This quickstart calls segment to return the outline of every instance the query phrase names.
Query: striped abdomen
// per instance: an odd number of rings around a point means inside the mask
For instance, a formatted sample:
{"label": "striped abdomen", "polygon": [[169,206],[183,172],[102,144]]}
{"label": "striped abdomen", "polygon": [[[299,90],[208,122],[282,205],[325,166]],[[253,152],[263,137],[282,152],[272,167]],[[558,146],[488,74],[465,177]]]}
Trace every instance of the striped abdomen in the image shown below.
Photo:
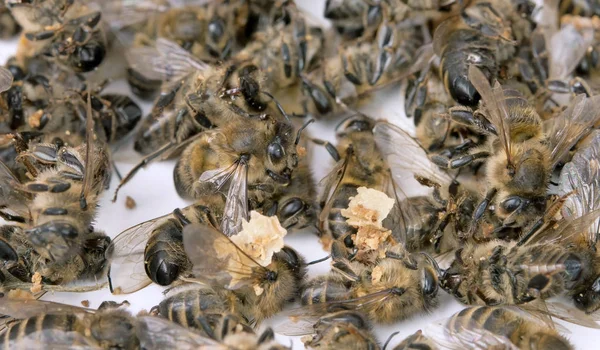
{"label": "striped abdomen", "polygon": [[186,327],[202,329],[198,321],[198,316],[206,316],[213,329],[216,326],[220,317],[228,311],[222,296],[217,294],[212,289],[204,288],[202,289],[187,290],[172,296],[162,301],[157,308],[160,315],[174,322]]}

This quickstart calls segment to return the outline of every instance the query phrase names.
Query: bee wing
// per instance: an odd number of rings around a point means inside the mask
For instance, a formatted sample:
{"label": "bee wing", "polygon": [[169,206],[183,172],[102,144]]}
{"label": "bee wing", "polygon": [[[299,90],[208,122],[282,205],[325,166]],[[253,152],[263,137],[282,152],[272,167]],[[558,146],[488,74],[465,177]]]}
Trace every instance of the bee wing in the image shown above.
{"label": "bee wing", "polygon": [[84,176],[80,196],[80,205],[84,208],[88,207],[86,202],[85,202],[93,184],[95,172],[95,168],[97,163],[96,157],[99,153],[94,152],[95,141],[94,140],[94,122],[91,107],[91,96],[88,90],[86,110],[87,115],[86,122],[86,147]]}
{"label": "bee wing", "polygon": [[205,63],[197,59],[190,53],[179,46],[178,44],[164,38],[157,38],[155,47],[138,47],[129,49],[125,54],[130,67],[145,77],[151,80],[158,80],[170,83],[176,82],[184,78],[193,72],[206,70],[208,67]]}
{"label": "bee wing", "polygon": [[219,346],[219,343],[209,338],[203,336],[163,318],[148,316],[142,316],[137,319],[138,322],[136,331],[142,348],[149,350],[170,349],[194,350],[201,346]]}
{"label": "bee wing", "polygon": [[188,257],[193,264],[193,273],[196,278],[209,281],[220,286],[230,289],[237,289],[252,282],[252,277],[257,270],[261,273],[266,274],[268,270],[259,264],[244,252],[223,233],[210,226],[202,224],[191,224],[184,227],[183,234],[183,239],[185,251]]}
{"label": "bee wing", "polygon": [[164,1],[158,0],[138,0],[134,1],[114,0],[94,0],[88,2],[93,6],[102,11],[102,20],[108,24],[112,30],[120,30],[125,28],[148,20],[151,16],[165,11],[170,8],[169,4]]}
{"label": "bee wing", "polygon": [[556,32],[550,37],[547,50],[550,54],[549,61],[549,79],[553,79],[560,80],[567,79],[577,66],[586,53],[593,41],[594,35],[593,30],[583,30],[580,32],[572,25],[567,25]]}
{"label": "bee wing", "polygon": [[11,87],[13,80],[13,76],[9,70],[3,67],[0,67],[0,93],[5,91],[7,90]]}
{"label": "bee wing", "polygon": [[27,349],[37,349],[44,348],[60,350],[100,350],[104,349],[91,337],[86,337],[85,335],[75,331],[66,331],[54,328],[55,329],[42,329],[19,337],[15,340],[11,340],[11,345],[16,348]]}
{"label": "bee wing", "polygon": [[588,314],[574,307],[565,305],[565,304],[555,301],[550,302],[546,302],[548,315],[555,318],[574,324],[589,328],[600,329],[600,325],[598,322],[600,321],[600,317],[597,313],[593,314]]}
{"label": "bee wing", "polygon": [[[389,166],[395,184],[402,194],[407,192],[401,188],[407,189],[416,185],[422,186],[415,181],[413,176],[418,175],[438,183],[443,187],[450,184],[452,180],[449,175],[438,167],[428,158],[426,150],[411,136],[399,127],[387,122],[382,121],[378,121],[373,130],[375,141],[379,150]],[[412,179],[407,185],[399,186],[399,184],[405,184]]]}
{"label": "bee wing", "polygon": [[505,122],[509,117],[508,111],[502,86],[497,81],[492,89],[492,87],[485,76],[480,69],[473,65],[469,66],[469,79],[481,96],[483,107],[486,112],[486,116],[496,129],[501,144],[506,154],[509,165],[511,162],[511,142],[509,129]]}
{"label": "bee wing", "polygon": [[548,141],[551,151],[552,167],[554,168],[580,139],[584,134],[589,132],[594,124],[600,120],[600,96],[595,96],[587,99],[584,95],[578,95],[572,101],[566,110],[559,115],[546,121],[544,127],[546,135],[548,135]]}
{"label": "bee wing", "polygon": [[[582,234],[582,232],[589,232],[588,230],[593,223],[597,222],[600,217],[600,209],[596,209],[580,217],[575,218],[569,217],[564,217],[555,224],[542,227],[526,240],[525,244],[530,244],[542,242],[547,243],[571,243],[575,237]],[[595,241],[595,232],[594,237],[586,242],[593,244]],[[523,244],[522,240],[519,244]]]}
{"label": "bee wing", "polygon": [[0,161],[0,208],[8,208],[16,213],[20,216],[25,218],[29,218],[30,214],[29,215],[28,203],[32,196],[26,192],[19,190],[22,188],[22,184],[4,162]]}
{"label": "bee wing", "polygon": [[276,326],[274,330],[276,333],[288,336],[300,336],[314,333],[314,326],[318,319],[317,317],[310,318],[309,316],[305,318],[296,320],[296,321],[291,320]]}
{"label": "bee wing", "polygon": [[458,350],[468,349],[477,350],[493,349],[512,350],[520,349],[512,343],[508,338],[490,332],[474,322],[466,322],[466,324],[455,325],[451,330],[446,323],[436,323],[431,325],[426,328],[425,333],[431,340],[441,348],[445,349]]}
{"label": "bee wing", "polygon": [[146,244],[153,232],[155,227],[172,214],[167,214],[160,217],[152,219],[129,228],[119,234],[110,244],[106,253],[107,258],[110,262],[108,274],[109,286],[112,294],[126,294],[135,292],[145,287],[152,282],[145,272],[144,255]]}
{"label": "bee wing", "polygon": [[322,207],[321,213],[319,219],[321,223],[327,222],[327,217],[333,204],[333,196],[340,184],[344,176],[350,160],[350,156],[347,155],[338,162],[330,172],[319,182],[319,186],[322,187],[319,203]]}
{"label": "bee wing", "polygon": [[247,178],[248,164],[244,162],[239,162],[233,174],[229,187],[225,204],[223,216],[221,224],[221,230],[225,235],[230,236],[235,235],[241,231],[243,220],[248,220]]}
{"label": "bee wing", "polygon": [[293,320],[300,320],[313,317],[318,317],[333,312],[343,310],[353,310],[364,311],[364,309],[377,304],[383,303],[394,294],[391,289],[386,289],[380,291],[371,293],[360,297],[355,298],[308,305],[288,311],[288,317]]}
{"label": "bee wing", "polygon": [[448,35],[451,33],[453,21],[456,20],[455,16],[447,19],[438,25],[434,32],[433,39],[433,52],[439,57],[441,57],[443,48],[446,44]]}
{"label": "bee wing", "polygon": [[[559,195],[565,195],[571,193],[566,199],[562,209],[563,216],[568,217],[580,217],[594,210],[600,209],[600,131],[594,131],[589,137],[586,144],[580,148],[573,156],[570,162],[566,164],[561,171],[558,192]],[[600,230],[600,220],[596,219],[587,231],[586,241],[591,243],[596,242],[596,235]]]}
{"label": "bee wing", "polygon": [[0,298],[0,314],[9,316],[16,319],[23,319],[33,317],[42,314],[57,314],[90,313],[96,312],[94,310],[81,307],[47,301],[36,300],[32,299],[9,299],[5,297]]}
{"label": "bee wing", "polygon": [[206,171],[201,174],[199,181],[209,184],[213,189],[218,190],[223,187],[229,181],[229,187],[226,200],[223,217],[221,224],[221,231],[228,236],[232,236],[238,233],[241,229],[242,220],[248,220],[247,175],[248,166],[246,162],[240,160],[227,167],[220,168]]}

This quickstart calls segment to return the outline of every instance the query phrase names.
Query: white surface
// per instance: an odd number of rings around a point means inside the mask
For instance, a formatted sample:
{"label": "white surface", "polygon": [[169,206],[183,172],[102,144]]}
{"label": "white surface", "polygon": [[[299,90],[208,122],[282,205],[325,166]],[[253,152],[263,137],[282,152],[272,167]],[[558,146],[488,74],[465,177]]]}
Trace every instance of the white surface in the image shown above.
{"label": "white surface", "polygon": [[[153,164],[140,172],[130,183],[121,190],[118,201],[114,204],[110,201],[118,180],[113,176],[111,188],[102,199],[96,227],[104,231],[112,237],[129,227],[164,214],[170,213],[173,209],[191,204],[179,198],[175,191],[172,179],[174,161]],[[129,310],[134,314],[143,309],[147,310],[158,304],[163,297],[161,287],[152,285],[136,293],[123,296],[114,296],[106,289],[94,292],[81,294],[72,293],[48,294],[43,299],[76,305],[80,305],[81,301],[88,300],[92,308],[98,307],[101,302],[107,300],[121,301],[128,300],[131,304]],[[400,332],[389,345],[396,345],[405,337],[426,326],[430,323],[439,321],[450,316],[463,307],[441,289],[439,295],[439,307],[430,315],[417,315],[408,320],[389,326],[374,325],[381,344],[394,331]],[[361,109],[376,119],[384,119],[411,128],[412,121],[404,118],[401,93],[398,88],[378,94],[370,104]],[[314,235],[308,232],[286,236],[286,243],[295,248],[309,261],[321,258],[326,255]],[[597,349],[600,338],[600,331],[572,325],[565,325],[572,333],[566,335],[577,349]],[[326,152],[319,148],[311,147],[314,179],[320,180],[327,173],[333,164]],[[113,156],[119,170],[123,175],[141,159],[133,150],[131,142]],[[334,142],[333,129],[339,120],[318,121],[307,129],[309,134]],[[315,16],[321,17],[324,0],[296,0]],[[4,62],[15,50],[16,40],[0,42],[0,62]],[[309,277],[325,273],[329,268],[328,262],[310,266]],[[109,86],[109,91],[128,92],[125,82],[119,82]],[[126,196],[131,196],[138,203],[134,210],[127,210],[124,203]],[[284,317],[279,316],[268,320],[265,325],[276,325],[286,321]],[[296,350],[304,348],[298,337],[291,339]],[[277,335],[284,345],[289,343],[288,337]],[[150,109],[150,104],[144,104],[145,113]]]}

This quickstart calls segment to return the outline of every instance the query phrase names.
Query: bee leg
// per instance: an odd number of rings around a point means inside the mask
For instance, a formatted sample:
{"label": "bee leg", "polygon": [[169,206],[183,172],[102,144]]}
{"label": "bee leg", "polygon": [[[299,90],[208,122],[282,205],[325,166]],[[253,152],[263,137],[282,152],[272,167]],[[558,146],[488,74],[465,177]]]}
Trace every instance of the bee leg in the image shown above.
{"label": "bee leg", "polygon": [[1,218],[7,221],[17,222],[21,223],[25,223],[26,221],[26,219],[24,217],[16,215],[13,215],[9,213],[4,212],[3,210],[7,208],[1,208],[0,211],[0,218]]}
{"label": "bee leg", "polygon": [[431,160],[437,165],[443,168],[450,169],[455,169],[464,167],[471,164],[475,161],[480,159],[489,157],[491,153],[487,152],[480,152],[476,153],[470,154],[464,156],[456,157],[458,158],[449,159],[443,156],[439,155],[435,155],[431,157]]}
{"label": "bee leg", "polygon": [[340,161],[341,157],[335,146],[329,142],[324,140],[311,138],[311,141],[318,145],[324,146],[327,151],[332,158],[337,162]]}
{"label": "bee leg", "polygon": [[[304,77],[303,76],[302,81],[303,91],[308,94],[316,109],[318,113],[322,115],[326,115],[333,112],[333,106],[327,94],[331,94],[330,88],[327,89],[328,93],[315,84],[314,84]],[[328,82],[325,82],[325,86],[328,87]]]}
{"label": "bee leg", "polygon": [[[359,66],[353,62],[349,62],[348,58],[346,55],[342,54],[341,56],[342,64],[344,75],[348,81],[355,85],[362,85],[363,83],[358,76],[361,72]],[[353,69],[356,73],[350,71],[350,67],[348,66],[351,64]]]}
{"label": "bee leg", "polygon": [[257,342],[257,345],[260,345],[267,342],[274,340],[274,333],[272,329],[272,328],[269,327],[261,334]]}
{"label": "bee leg", "polygon": [[493,188],[487,192],[485,197],[477,206],[472,216],[472,222],[470,227],[469,232],[471,236],[474,234],[479,222],[484,215],[496,194],[498,189]]}
{"label": "bee leg", "polygon": [[449,109],[449,115],[452,120],[460,124],[470,126],[474,128],[480,132],[484,134],[496,134],[496,131],[492,124],[479,113],[475,112],[468,107],[462,106],[456,106]]}
{"label": "bee leg", "polygon": [[395,30],[388,25],[384,24],[378,28],[377,33],[377,38],[378,48],[380,52],[376,60],[374,69],[371,63],[369,66],[372,74],[370,75],[369,80],[369,84],[372,86],[376,84],[379,80],[388,66],[391,60],[390,50],[392,46],[395,41]]}
{"label": "bee leg", "polygon": [[428,91],[427,86],[429,75],[422,72],[418,77],[409,79],[405,94],[405,113],[408,118],[414,117],[414,123],[416,127],[419,124],[422,113],[422,109],[426,101]]}

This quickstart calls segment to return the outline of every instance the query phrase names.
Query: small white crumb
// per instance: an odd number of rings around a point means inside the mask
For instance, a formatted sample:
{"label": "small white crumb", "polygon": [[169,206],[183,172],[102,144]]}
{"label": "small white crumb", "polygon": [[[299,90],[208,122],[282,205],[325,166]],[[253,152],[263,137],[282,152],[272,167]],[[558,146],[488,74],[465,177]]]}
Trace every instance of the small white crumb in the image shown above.
{"label": "small white crumb", "polygon": [[341,211],[341,214],[348,219],[348,224],[355,226],[374,225],[381,227],[383,221],[394,206],[395,200],[389,197],[383,192],[371,188],[361,187],[357,189],[357,195],[351,198],[348,208]]}
{"label": "small white crumb", "polygon": [[247,254],[258,262],[261,266],[268,266],[271,262],[273,254],[280,251],[284,247],[284,242],[283,238],[287,232],[280,224],[276,216],[268,217],[261,214],[253,210],[250,214],[250,222],[242,221],[242,229],[238,234],[231,237],[232,241]]}

